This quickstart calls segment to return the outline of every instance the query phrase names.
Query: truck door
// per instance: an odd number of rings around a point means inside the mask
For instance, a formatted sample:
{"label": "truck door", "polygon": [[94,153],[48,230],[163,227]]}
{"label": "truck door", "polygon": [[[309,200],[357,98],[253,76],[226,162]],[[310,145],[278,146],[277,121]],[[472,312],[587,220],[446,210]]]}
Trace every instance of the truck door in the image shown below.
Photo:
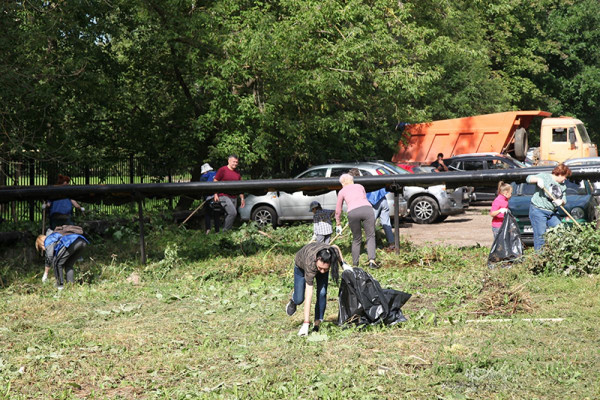
{"label": "truck door", "polygon": [[577,131],[574,126],[568,126],[567,125],[560,127],[552,127],[551,140],[548,147],[548,159],[551,160],[561,162],[570,159],[580,157],[581,145],[581,140],[577,133]]}

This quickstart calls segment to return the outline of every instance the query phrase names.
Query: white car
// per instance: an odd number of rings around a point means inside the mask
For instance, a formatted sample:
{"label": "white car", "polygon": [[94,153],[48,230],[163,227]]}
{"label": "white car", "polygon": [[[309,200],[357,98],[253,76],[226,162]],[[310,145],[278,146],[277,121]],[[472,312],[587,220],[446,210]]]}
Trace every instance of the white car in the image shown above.
{"label": "white car", "polygon": [[[337,201],[337,191],[331,191],[321,195],[309,196],[299,191],[294,193],[278,192],[270,192],[265,195],[259,196],[249,195],[246,199],[246,207],[237,209],[242,221],[252,220],[261,225],[271,224],[275,227],[285,221],[293,221],[297,220],[312,221],[313,215],[309,208],[311,201],[318,201],[324,209],[335,209]],[[458,206],[453,198],[447,197],[445,187],[439,185],[428,189],[413,187],[414,193],[408,188],[404,188],[404,194],[408,191],[414,205],[410,215],[415,215],[419,223],[433,222],[446,215],[464,212],[462,200],[462,194],[455,194],[460,197]],[[408,172],[398,168],[401,172],[383,162],[361,162],[357,163],[340,163],[323,165],[312,167],[295,177],[295,179],[337,177],[353,168],[357,168],[362,176],[371,176],[395,174]],[[399,210],[400,217],[407,215],[408,205],[406,200],[400,195]],[[394,207],[393,194],[389,193],[387,198],[391,211]],[[444,207],[440,207],[439,196]],[[446,214],[439,214],[441,209]]]}

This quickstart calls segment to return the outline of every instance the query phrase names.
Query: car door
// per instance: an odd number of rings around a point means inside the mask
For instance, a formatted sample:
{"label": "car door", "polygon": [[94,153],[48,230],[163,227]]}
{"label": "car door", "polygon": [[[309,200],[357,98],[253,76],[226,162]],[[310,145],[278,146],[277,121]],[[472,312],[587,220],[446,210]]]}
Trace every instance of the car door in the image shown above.
{"label": "car door", "polygon": [[[334,190],[327,193],[324,196],[323,202],[321,204],[324,209],[330,209],[335,210],[337,203],[337,191]],[[349,167],[332,167],[328,177],[338,177],[345,173],[348,173]],[[372,174],[364,169],[358,168],[361,176],[371,176]],[[344,212],[346,209],[346,205],[344,202],[343,208]]]}
{"label": "car door", "polygon": [[[312,220],[313,215],[309,208],[311,202],[316,201],[323,202],[323,195],[310,196],[305,194],[301,191],[290,193],[280,192],[279,195],[281,214],[280,218],[283,220]],[[297,176],[296,179],[317,178],[322,178],[326,177],[329,168],[315,168],[307,171]]]}

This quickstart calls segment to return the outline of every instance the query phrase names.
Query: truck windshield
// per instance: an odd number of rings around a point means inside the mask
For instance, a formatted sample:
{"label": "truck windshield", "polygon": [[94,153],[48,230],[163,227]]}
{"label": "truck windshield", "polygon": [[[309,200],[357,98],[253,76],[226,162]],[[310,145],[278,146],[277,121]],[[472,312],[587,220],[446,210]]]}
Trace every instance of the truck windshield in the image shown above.
{"label": "truck windshield", "polygon": [[577,130],[578,130],[584,144],[585,143],[591,143],[591,141],[586,129],[584,125],[582,124],[577,124]]}

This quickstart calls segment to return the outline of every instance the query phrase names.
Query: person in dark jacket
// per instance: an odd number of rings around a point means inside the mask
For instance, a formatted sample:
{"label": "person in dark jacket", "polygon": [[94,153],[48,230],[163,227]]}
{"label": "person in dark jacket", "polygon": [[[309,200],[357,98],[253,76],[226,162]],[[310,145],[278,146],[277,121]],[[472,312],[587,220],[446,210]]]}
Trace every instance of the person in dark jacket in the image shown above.
{"label": "person in dark jacket", "polygon": [[70,283],[74,283],[74,264],[81,254],[89,242],[82,234],[72,232],[65,228],[64,233],[58,232],[54,232],[48,236],[44,235],[39,235],[36,240],[36,250],[45,252],[45,268],[49,267],[53,268],[56,280],[57,290],[62,290],[64,286],[64,280]]}
{"label": "person in dark jacket", "polygon": [[[57,226],[66,225],[72,225],[73,223],[72,219],[73,207],[78,208],[82,213],[86,210],[78,204],[75,200],[67,199],[59,199],[47,202],[43,204],[42,208],[49,208],[50,225],[51,229],[55,229]],[[57,185],[68,185],[71,177],[59,174]]]}
{"label": "person in dark jacket", "polygon": [[[216,234],[218,233],[220,228],[220,219],[221,213],[214,209],[214,205],[213,196],[209,196],[205,198],[204,209],[204,216],[205,230],[206,234],[210,234],[211,224],[211,219],[213,220]],[[201,173],[200,182],[212,182],[217,174],[213,169],[208,163],[204,163],[201,167]]]}

